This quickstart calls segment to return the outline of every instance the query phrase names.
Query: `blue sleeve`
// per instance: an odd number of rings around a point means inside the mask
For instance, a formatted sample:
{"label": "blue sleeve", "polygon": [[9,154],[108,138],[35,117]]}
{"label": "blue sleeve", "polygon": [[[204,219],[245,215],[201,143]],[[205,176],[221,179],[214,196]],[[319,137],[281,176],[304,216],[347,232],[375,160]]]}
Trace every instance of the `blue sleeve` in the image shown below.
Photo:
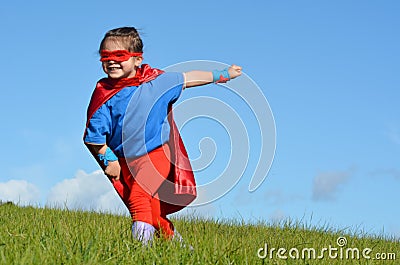
{"label": "blue sleeve", "polygon": [[93,115],[89,122],[88,128],[87,126],[86,131],[86,135],[84,140],[86,143],[101,144],[105,144],[107,141],[107,136],[109,136],[111,131],[111,118],[110,113],[106,105],[104,103]]}
{"label": "blue sleeve", "polygon": [[184,81],[183,73],[171,72],[167,72],[163,74],[158,78],[162,85],[161,86],[163,89],[162,93],[166,93],[164,94],[169,98],[169,102],[174,103],[179,97],[180,96],[183,89]]}

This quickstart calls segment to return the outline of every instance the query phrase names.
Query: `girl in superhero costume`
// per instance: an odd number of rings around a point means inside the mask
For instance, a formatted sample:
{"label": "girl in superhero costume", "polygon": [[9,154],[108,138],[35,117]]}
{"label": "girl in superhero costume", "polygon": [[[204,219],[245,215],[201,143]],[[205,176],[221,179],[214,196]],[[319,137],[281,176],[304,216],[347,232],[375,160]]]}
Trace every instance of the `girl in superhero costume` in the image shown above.
{"label": "girl in superhero costume", "polygon": [[156,235],[169,239],[174,238],[181,239],[167,215],[181,210],[196,198],[196,186],[194,177],[185,148],[172,116],[172,104],[179,98],[180,94],[185,88],[204,85],[214,82],[226,82],[241,75],[241,67],[234,65],[221,71],[215,70],[211,72],[201,71],[192,71],[184,73],[166,73],[142,63],[143,43],[135,27],[123,27],[108,31],[101,42],[99,51],[103,70],[108,76],[97,82],[88,107],[86,128],[83,139],[85,144],[113,185],[116,191],[130,212],[132,219],[132,235],[146,245]]}

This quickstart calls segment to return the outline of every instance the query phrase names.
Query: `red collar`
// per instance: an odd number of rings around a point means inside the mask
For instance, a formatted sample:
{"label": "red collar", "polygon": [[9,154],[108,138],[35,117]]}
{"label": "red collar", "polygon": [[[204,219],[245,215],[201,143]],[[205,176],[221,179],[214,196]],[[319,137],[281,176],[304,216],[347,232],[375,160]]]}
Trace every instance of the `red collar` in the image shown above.
{"label": "red collar", "polygon": [[159,69],[151,68],[148,64],[144,64],[139,68],[137,69],[135,77],[131,78],[124,78],[118,79],[104,78],[98,81],[92,95],[88,109],[87,114],[87,126],[89,121],[92,116],[97,110],[100,107],[108,100],[117,93],[125,87],[132,86],[138,86],[144,83],[154,80],[158,76],[165,72]]}

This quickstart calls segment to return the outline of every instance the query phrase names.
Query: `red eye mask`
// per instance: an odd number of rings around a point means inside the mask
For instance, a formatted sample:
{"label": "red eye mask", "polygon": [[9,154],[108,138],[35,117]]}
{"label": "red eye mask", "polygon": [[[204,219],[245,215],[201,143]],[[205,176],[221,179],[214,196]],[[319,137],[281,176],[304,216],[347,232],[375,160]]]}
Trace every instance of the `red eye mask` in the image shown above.
{"label": "red eye mask", "polygon": [[112,51],[106,50],[101,50],[100,53],[100,57],[101,55],[100,61],[104,62],[106,61],[110,61],[121,62],[129,60],[131,57],[138,56],[142,56],[142,53],[132,53],[126,50],[116,50]]}

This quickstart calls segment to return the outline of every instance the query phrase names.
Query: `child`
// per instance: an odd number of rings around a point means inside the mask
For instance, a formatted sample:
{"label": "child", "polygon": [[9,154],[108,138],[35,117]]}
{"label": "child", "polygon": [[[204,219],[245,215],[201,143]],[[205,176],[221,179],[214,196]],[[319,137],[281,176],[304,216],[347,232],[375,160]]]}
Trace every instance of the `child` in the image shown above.
{"label": "child", "polygon": [[99,80],[93,93],[88,109],[88,114],[84,138],[84,142],[111,182],[131,214],[132,220],[132,232],[134,237],[146,244],[156,235],[169,239],[176,238],[181,239],[166,215],[180,210],[196,198],[195,181],[187,154],[171,114],[172,105],[179,97],[182,90],[189,87],[199,86],[215,82],[224,82],[241,75],[241,67],[233,65],[225,70],[209,72],[201,71],[192,71],[184,73],[166,73],[142,63],[143,43],[135,27],[123,27],[108,31],[101,42],[99,51],[103,70],[108,77]]}

